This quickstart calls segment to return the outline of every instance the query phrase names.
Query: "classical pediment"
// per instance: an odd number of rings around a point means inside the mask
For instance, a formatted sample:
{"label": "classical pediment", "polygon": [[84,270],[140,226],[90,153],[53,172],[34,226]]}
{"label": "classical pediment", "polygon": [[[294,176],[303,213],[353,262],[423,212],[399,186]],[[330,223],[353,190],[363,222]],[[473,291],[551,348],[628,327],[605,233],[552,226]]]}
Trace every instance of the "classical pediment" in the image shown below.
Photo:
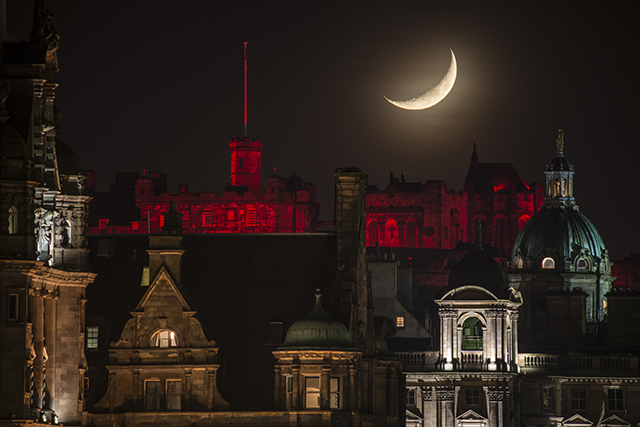
{"label": "classical pediment", "polygon": [[616,415],[611,415],[611,416],[603,420],[600,424],[601,426],[616,427],[626,427],[630,426],[630,423],[621,418]]}
{"label": "classical pediment", "polygon": [[563,426],[580,427],[590,427],[594,424],[592,422],[586,418],[578,414],[576,414],[571,417],[564,420],[562,423]]}
{"label": "classical pediment", "polygon": [[172,300],[182,306],[183,311],[193,311],[178,288],[175,282],[164,265],[163,265],[154,278],[147,291],[141,299],[135,311],[142,311],[147,305],[152,303],[153,300],[160,299],[164,301]]}
{"label": "classical pediment", "polygon": [[471,408],[456,418],[456,427],[484,427],[488,426],[488,421],[486,417],[484,417],[473,410]]}

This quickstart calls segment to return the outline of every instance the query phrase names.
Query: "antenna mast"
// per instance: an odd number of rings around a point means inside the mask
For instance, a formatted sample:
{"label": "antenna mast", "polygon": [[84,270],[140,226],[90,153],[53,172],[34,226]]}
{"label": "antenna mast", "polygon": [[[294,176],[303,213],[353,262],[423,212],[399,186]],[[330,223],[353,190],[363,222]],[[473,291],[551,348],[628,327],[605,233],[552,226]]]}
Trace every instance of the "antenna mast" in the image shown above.
{"label": "antenna mast", "polygon": [[248,42],[244,42],[244,133],[245,139],[247,136],[247,46]]}

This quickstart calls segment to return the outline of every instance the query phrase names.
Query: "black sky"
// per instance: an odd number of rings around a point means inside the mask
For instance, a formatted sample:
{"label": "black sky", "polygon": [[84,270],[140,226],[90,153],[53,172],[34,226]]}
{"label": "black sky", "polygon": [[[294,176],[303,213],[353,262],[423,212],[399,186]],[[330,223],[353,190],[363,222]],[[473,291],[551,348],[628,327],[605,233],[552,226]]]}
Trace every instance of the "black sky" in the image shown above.
{"label": "black sky", "polygon": [[[565,156],[576,166],[576,202],[600,231],[615,260],[640,250],[640,223],[638,117],[640,31],[632,2],[598,3],[519,1],[270,2],[204,1],[125,1],[47,0],[61,38],[57,101],[62,110],[63,139],[77,150],[86,168],[96,168],[99,189],[107,189],[116,172],[147,169],[168,172],[171,192],[176,192],[178,182],[188,182],[192,191],[221,191],[229,179],[228,138],[243,136],[243,41],[249,42],[249,136],[263,138],[263,181],[276,166],[279,175],[287,177],[293,169],[317,185],[322,219],[333,218],[333,169],[342,166],[357,166],[370,175],[369,182],[385,188],[390,168],[410,181],[446,180],[449,189],[461,190],[476,133],[481,162],[511,162],[527,182],[542,180],[545,165],[554,157],[558,126],[564,126],[566,138]],[[459,69],[456,85],[444,101],[430,109],[413,113],[391,106],[381,96],[404,100],[424,92],[441,78],[449,64],[449,47],[455,51]],[[28,38],[32,9],[30,0],[7,0],[10,34]]]}

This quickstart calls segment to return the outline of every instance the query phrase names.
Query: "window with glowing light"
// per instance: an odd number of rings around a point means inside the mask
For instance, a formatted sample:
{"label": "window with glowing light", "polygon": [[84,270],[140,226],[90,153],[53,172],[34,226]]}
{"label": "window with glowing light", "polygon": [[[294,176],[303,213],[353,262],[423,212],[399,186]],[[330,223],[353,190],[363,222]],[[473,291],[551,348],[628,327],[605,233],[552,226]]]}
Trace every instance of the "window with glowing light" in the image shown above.
{"label": "window with glowing light", "polygon": [[108,218],[101,218],[103,219],[99,219],[99,229],[104,229],[108,226],[109,220]]}
{"label": "window with glowing light", "polygon": [[159,221],[160,223],[160,227],[164,227],[165,223],[165,218],[164,214],[161,214],[160,217]]}
{"label": "window with glowing light", "polygon": [[202,225],[208,227],[210,227],[214,225],[214,213],[211,211],[207,211],[202,213]]}
{"label": "window with glowing light", "polygon": [[16,207],[12,205],[9,209],[8,224],[8,233],[11,234],[16,234],[18,229],[17,225],[18,219],[18,211]]}
{"label": "window with glowing light", "polygon": [[306,376],[304,379],[305,388],[304,389],[304,408],[309,409],[320,408],[320,377],[316,376]]}
{"label": "window with glowing light", "polygon": [[97,350],[98,348],[98,340],[99,328],[97,327],[87,327],[86,332],[86,348],[89,350]]}
{"label": "window with glowing light", "polygon": [[175,347],[177,346],[177,338],[175,332],[167,330],[163,330],[155,333],[152,337],[150,341],[150,347],[158,347],[162,348]]}
{"label": "window with glowing light", "polygon": [[545,257],[542,261],[542,268],[545,269],[554,269],[555,267],[555,262],[553,258],[549,257]]}
{"label": "window with glowing light", "polygon": [[227,209],[226,212],[226,220],[229,221],[234,221],[236,218],[236,210],[234,209]]}
{"label": "window with glowing light", "polygon": [[138,230],[139,228],[139,222],[137,221],[133,221],[131,224],[131,229],[134,230]]}
{"label": "window with glowing light", "polygon": [[404,328],[405,324],[405,318],[401,316],[398,316],[396,319],[396,327],[400,328]]}

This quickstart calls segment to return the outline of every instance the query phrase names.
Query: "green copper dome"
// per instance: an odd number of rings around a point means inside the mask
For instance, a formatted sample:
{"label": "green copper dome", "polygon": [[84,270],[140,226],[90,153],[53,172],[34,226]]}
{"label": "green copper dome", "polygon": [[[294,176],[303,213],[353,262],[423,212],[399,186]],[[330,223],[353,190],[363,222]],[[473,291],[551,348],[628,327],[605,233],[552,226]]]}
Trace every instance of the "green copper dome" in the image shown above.
{"label": "green copper dome", "polygon": [[572,257],[573,254],[581,249],[587,249],[590,255],[603,259],[606,248],[598,231],[588,218],[581,213],[575,205],[566,205],[554,206],[546,203],[525,225],[515,241],[512,256],[516,255],[517,248],[521,250],[523,257],[535,260],[552,250],[559,260]]}
{"label": "green copper dome", "polygon": [[343,323],[329,316],[323,309],[320,302],[320,296],[319,292],[316,296],[316,303],[314,308],[309,315],[302,319],[295,322],[289,329],[282,347],[278,348],[281,350],[302,349],[330,349],[355,350],[350,338],[349,332]]}

